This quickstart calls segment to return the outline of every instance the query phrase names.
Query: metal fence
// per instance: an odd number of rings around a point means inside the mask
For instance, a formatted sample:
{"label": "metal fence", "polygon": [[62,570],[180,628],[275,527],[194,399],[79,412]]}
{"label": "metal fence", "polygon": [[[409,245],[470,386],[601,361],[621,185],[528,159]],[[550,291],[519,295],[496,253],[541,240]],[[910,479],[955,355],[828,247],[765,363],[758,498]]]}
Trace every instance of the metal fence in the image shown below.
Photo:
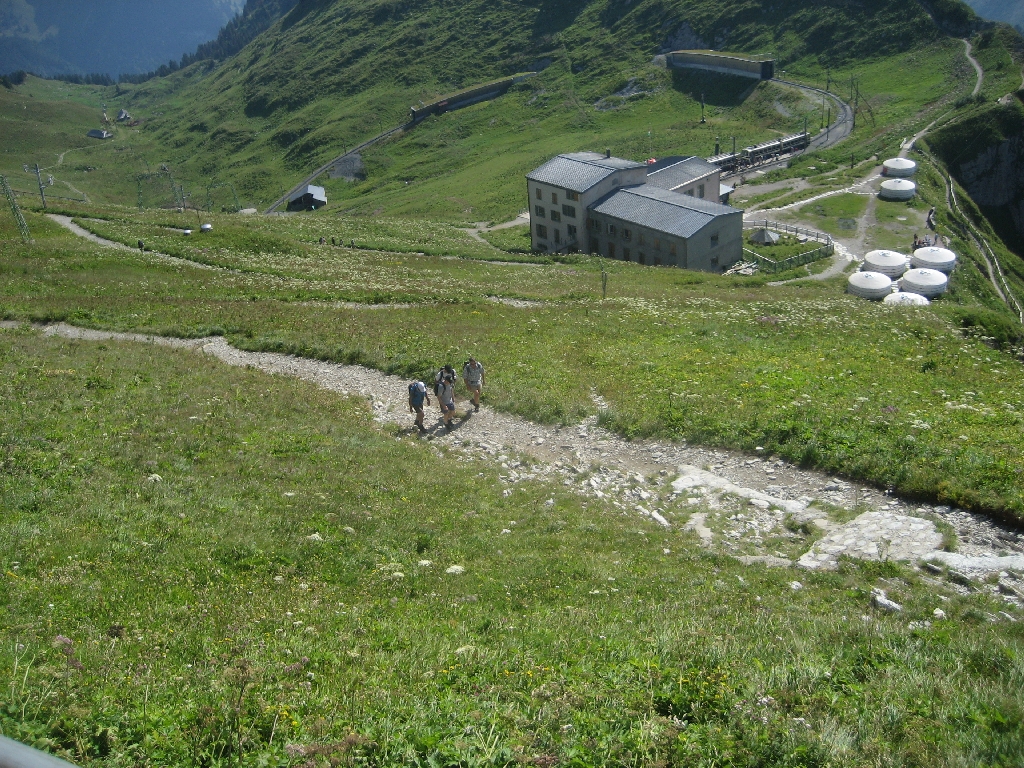
{"label": "metal fence", "polygon": [[798,236],[802,236],[828,245],[832,245],[833,240],[830,235],[811,230],[798,226],[765,219],[766,220],[744,220],[743,225],[743,229],[758,229],[762,228],[787,234],[792,234]]}
{"label": "metal fence", "polygon": [[831,242],[812,250],[777,261],[746,248],[742,248],[745,256],[756,263],[760,271],[771,274],[782,272],[790,269],[817,261],[834,253],[834,246]]}

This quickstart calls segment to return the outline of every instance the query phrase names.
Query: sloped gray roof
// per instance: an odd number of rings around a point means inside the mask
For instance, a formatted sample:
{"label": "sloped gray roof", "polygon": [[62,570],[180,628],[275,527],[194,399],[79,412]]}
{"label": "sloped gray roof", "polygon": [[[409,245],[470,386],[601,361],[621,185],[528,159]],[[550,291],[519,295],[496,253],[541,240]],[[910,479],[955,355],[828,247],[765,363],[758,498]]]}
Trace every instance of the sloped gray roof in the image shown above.
{"label": "sloped gray roof", "polygon": [[648,169],[647,183],[653,186],[671,190],[695,180],[720,170],[718,167],[699,157],[689,157],[659,168],[657,165],[651,166],[654,170]]}
{"label": "sloped gray roof", "polygon": [[742,215],[742,211],[733,207],[668,191],[647,184],[616,189],[590,206],[590,210],[654,230],[686,238],[691,236],[716,218],[732,214]]}
{"label": "sloped gray roof", "polygon": [[289,202],[300,199],[307,194],[311,195],[314,199],[319,200],[326,201],[326,195],[325,188],[321,186],[309,185],[305,185],[289,197]]}
{"label": "sloped gray roof", "polygon": [[644,167],[640,163],[590,152],[560,154],[526,175],[529,180],[549,184],[580,193],[585,192],[615,172]]}

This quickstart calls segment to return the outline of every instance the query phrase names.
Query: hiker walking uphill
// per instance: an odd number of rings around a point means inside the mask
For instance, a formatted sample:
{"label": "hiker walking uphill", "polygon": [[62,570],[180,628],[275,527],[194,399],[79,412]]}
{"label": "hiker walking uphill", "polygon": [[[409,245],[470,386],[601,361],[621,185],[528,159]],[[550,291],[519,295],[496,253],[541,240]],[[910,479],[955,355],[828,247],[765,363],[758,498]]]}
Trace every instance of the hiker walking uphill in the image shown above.
{"label": "hiker walking uphill", "polygon": [[484,367],[471,355],[464,365],[462,375],[467,391],[471,393],[474,405],[474,411],[479,411],[482,386],[485,382],[485,378]]}
{"label": "hiker walking uphill", "polygon": [[426,431],[423,423],[424,415],[424,401],[430,406],[430,398],[425,384],[421,381],[417,380],[409,384],[409,410],[416,413],[416,417],[414,423],[421,433]]}
{"label": "hiker walking uphill", "polygon": [[455,411],[454,393],[455,373],[451,366],[447,365],[439,371],[437,380],[435,384],[435,393],[438,398],[442,415],[444,427],[450,430]]}

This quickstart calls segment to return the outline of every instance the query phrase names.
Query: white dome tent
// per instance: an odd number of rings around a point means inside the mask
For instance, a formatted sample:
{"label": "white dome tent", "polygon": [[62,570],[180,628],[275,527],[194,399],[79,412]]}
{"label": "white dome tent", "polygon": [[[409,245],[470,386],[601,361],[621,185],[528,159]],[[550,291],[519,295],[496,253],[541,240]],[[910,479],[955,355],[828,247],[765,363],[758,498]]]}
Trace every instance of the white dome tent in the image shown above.
{"label": "white dome tent", "polygon": [[929,300],[920,294],[901,291],[887,295],[882,302],[887,305],[904,306],[925,306],[930,304]]}
{"label": "white dome tent", "polygon": [[916,172],[917,164],[913,161],[905,158],[896,157],[887,160],[883,162],[883,175],[889,177],[910,177]]}
{"label": "white dome tent", "polygon": [[957,263],[957,255],[952,251],[938,246],[929,246],[915,250],[911,262],[912,268],[921,268],[937,270],[949,275]]}
{"label": "white dome tent", "polygon": [[877,272],[892,278],[899,278],[908,268],[906,256],[897,252],[889,250],[874,250],[866,253],[862,270]]}
{"label": "white dome tent", "polygon": [[908,271],[903,275],[901,282],[901,289],[908,292],[919,294],[927,298],[931,298],[940,295],[945,292],[948,286],[948,278],[944,273],[937,270],[924,268],[916,268]]}
{"label": "white dome tent", "polygon": [[898,201],[904,201],[912,199],[916,193],[916,183],[905,179],[892,179],[882,182],[878,195],[882,199]]}
{"label": "white dome tent", "polygon": [[892,293],[893,283],[889,277],[878,272],[867,271],[853,273],[848,280],[848,292],[852,295],[871,300],[880,300]]}

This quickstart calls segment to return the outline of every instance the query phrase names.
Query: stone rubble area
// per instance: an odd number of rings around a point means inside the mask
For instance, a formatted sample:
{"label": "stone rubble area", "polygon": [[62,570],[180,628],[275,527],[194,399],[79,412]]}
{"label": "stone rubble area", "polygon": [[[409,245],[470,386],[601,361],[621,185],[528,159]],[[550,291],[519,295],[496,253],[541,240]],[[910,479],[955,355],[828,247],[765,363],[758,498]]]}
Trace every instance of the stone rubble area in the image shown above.
{"label": "stone rubble area", "polygon": [[[874,489],[789,465],[778,458],[655,441],[627,441],[599,427],[597,415],[571,426],[543,426],[483,406],[475,414],[460,390],[454,430],[444,431],[436,405],[427,407],[428,434],[418,435],[407,407],[407,380],[367,368],[323,362],[274,353],[257,353],[238,350],[219,337],[189,340],[90,330],[63,324],[43,326],[45,335],[87,340],[124,340],[202,351],[226,363],[306,380],[332,391],[366,398],[376,422],[403,425],[402,438],[425,440],[457,450],[457,461],[490,460],[498,464],[506,496],[515,492],[516,484],[529,481],[558,482],[570,493],[603,500],[625,514],[639,514],[667,527],[679,525],[693,532],[702,544],[734,555],[744,562],[815,569],[835,568],[840,557],[938,562],[925,566],[932,575],[945,575],[960,591],[986,588],[1015,605],[1024,605],[1024,533],[987,518],[949,507],[910,503]],[[795,560],[769,548],[779,538],[800,542],[799,530],[809,532],[817,529],[825,534]],[[944,537],[935,522],[956,534],[958,553],[940,551]],[[848,522],[834,522],[831,518],[861,512]],[[599,411],[606,404],[594,393],[594,402]]]}

